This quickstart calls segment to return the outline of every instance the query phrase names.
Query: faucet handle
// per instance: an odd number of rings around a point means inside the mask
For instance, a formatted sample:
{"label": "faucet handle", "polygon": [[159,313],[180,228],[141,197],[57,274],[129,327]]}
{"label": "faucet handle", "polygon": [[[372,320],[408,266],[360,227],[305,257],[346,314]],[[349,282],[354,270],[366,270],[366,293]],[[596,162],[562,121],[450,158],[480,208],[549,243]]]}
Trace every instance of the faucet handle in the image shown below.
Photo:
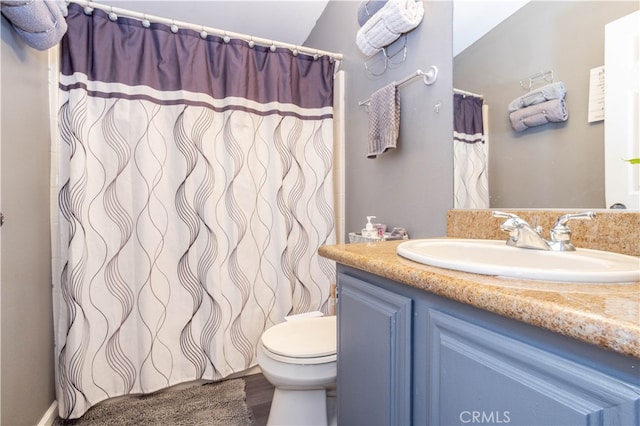
{"label": "faucet handle", "polygon": [[518,216],[512,213],[505,212],[499,211],[493,211],[492,213],[493,217],[505,218],[507,219],[501,226],[501,230],[506,231],[511,231],[515,230],[518,226],[523,225],[529,225],[526,221]]}
{"label": "faucet handle", "polygon": [[586,219],[590,220],[596,218],[596,213],[592,211],[587,211],[582,213],[570,214],[566,214],[559,217],[556,222],[555,226],[562,225],[566,225],[567,222],[572,219]]}
{"label": "faucet handle", "polygon": [[[500,226],[500,230],[508,233],[509,237],[507,241],[507,245],[516,246],[520,236],[521,229],[526,227],[530,228],[530,226],[525,220],[514,214],[506,212],[498,211],[493,211],[493,217],[506,218],[506,219]],[[536,229],[535,232],[540,233],[540,230]]]}
{"label": "faucet handle", "polygon": [[[568,227],[567,222],[574,219],[585,219],[590,220],[596,217],[596,213],[592,211],[585,212],[574,214],[566,214],[559,217],[550,232],[551,241],[563,243],[568,246],[573,247],[570,242],[571,236],[571,229]],[[567,247],[566,250],[571,250],[572,248]]]}
{"label": "faucet handle", "polygon": [[509,246],[513,246],[517,247],[544,250],[549,250],[548,244],[541,236],[542,228],[539,226],[533,227],[527,222],[525,220],[514,214],[500,211],[494,211],[492,216],[507,218],[500,226],[501,231],[509,232],[509,237],[506,243]]}

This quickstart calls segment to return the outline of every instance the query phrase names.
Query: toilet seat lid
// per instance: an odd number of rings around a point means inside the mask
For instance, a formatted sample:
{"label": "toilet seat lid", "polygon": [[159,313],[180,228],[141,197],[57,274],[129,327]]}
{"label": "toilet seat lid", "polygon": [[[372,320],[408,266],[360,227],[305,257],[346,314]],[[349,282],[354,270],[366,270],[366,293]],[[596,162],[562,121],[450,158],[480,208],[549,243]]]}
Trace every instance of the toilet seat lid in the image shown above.
{"label": "toilet seat lid", "polygon": [[264,347],[270,352],[287,357],[298,358],[311,358],[322,357],[336,354],[337,343],[336,316],[326,316],[313,318],[299,319],[278,324],[270,328],[264,332],[261,339]]}

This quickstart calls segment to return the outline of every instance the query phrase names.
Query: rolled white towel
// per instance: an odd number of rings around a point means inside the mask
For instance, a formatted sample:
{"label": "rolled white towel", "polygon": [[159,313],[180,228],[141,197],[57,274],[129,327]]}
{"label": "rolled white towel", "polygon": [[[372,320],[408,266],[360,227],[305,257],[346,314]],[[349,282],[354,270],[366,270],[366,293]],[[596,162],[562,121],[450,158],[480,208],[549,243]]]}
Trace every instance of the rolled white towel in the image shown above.
{"label": "rolled white towel", "polygon": [[378,52],[384,47],[392,43],[402,34],[412,30],[419,25],[423,18],[424,14],[424,7],[422,1],[408,0],[389,0],[385,5],[368,20],[358,31],[356,39],[356,44],[365,56],[371,56]]}
{"label": "rolled white towel", "polygon": [[16,1],[10,1],[2,0],[2,12],[12,24],[16,28],[26,32],[30,32],[35,33],[40,32],[44,32],[55,26],[55,19],[45,1],[37,1],[25,2],[24,0]]}
{"label": "rolled white towel", "polygon": [[39,50],[46,50],[58,44],[67,30],[67,24],[63,15],[67,5],[63,2],[36,0],[27,1],[23,0],[2,0],[1,7],[2,12],[12,25],[16,31],[25,41],[30,46]]}
{"label": "rolled white towel", "polygon": [[508,111],[511,112],[547,101],[555,99],[564,99],[566,94],[566,88],[564,82],[554,82],[531,91],[526,94],[515,99],[508,105]]}
{"label": "rolled white towel", "polygon": [[554,99],[549,101],[544,102],[514,111],[510,113],[510,119],[512,127],[516,132],[522,132],[528,128],[543,125],[552,122],[563,122],[568,120],[568,111],[564,99]]}

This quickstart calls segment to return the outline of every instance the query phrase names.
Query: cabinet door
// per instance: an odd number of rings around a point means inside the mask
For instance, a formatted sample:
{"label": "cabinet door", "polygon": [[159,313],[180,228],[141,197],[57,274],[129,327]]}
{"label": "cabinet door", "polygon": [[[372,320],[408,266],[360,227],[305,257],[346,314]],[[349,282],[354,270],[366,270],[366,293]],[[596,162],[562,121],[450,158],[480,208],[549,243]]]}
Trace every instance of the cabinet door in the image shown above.
{"label": "cabinet door", "polygon": [[606,374],[596,366],[583,365],[489,329],[434,309],[429,310],[429,339],[430,399],[429,423],[433,425],[467,424],[554,425],[637,425],[640,421],[640,388],[637,383],[626,383]]}
{"label": "cabinet door", "polygon": [[337,382],[338,404],[338,424],[342,426],[357,425],[408,425],[411,421],[411,299],[391,292],[347,275],[340,274],[338,281],[338,371]]}

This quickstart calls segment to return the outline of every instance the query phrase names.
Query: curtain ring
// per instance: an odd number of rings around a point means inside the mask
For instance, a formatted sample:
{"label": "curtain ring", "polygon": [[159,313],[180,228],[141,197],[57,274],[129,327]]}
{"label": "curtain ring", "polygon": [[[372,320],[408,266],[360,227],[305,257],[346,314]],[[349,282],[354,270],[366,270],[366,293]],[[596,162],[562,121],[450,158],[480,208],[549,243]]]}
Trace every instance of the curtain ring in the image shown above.
{"label": "curtain ring", "polygon": [[316,49],[316,53],[313,56],[314,61],[318,60],[320,55],[319,54],[319,53]]}
{"label": "curtain ring", "polygon": [[143,14],[142,26],[145,28],[149,28],[150,26],[150,21],[146,18],[146,14]]}
{"label": "curtain ring", "polygon": [[83,8],[83,12],[87,15],[92,15],[94,9],[92,8],[93,7],[87,6]]}
{"label": "curtain ring", "polygon": [[178,27],[175,23],[175,21],[172,21],[172,24],[170,28],[172,32],[173,34],[174,32],[174,34],[178,32],[179,28]]}
{"label": "curtain ring", "polygon": [[248,41],[248,45],[250,48],[254,48],[255,44],[254,40],[253,42],[253,38],[251,35],[249,42]]}
{"label": "curtain ring", "polygon": [[292,49],[292,53],[294,56],[298,56],[299,52],[297,44],[293,50]]}
{"label": "curtain ring", "polygon": [[272,40],[270,48],[271,52],[275,52],[277,48],[276,47],[273,41]]}
{"label": "curtain ring", "polygon": [[208,35],[204,28],[204,26],[202,26],[201,29],[200,36],[202,39],[206,39]]}
{"label": "curtain ring", "polygon": [[110,11],[108,15],[109,19],[114,22],[117,21],[118,17],[113,11],[113,7],[111,5],[110,10]]}
{"label": "curtain ring", "polygon": [[224,36],[223,39],[224,43],[228,44],[229,43],[231,39],[230,38],[227,34],[225,30],[224,32]]}

